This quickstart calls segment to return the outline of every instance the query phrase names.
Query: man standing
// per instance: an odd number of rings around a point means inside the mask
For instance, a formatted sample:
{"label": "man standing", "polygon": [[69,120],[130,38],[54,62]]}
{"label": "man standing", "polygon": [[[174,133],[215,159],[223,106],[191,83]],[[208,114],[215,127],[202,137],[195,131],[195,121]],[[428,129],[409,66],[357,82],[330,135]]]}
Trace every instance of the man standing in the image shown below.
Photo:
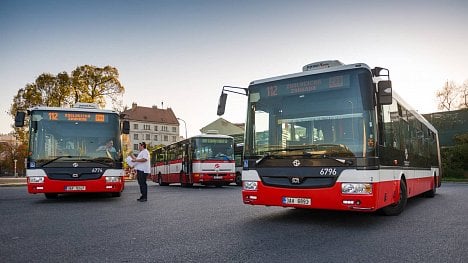
{"label": "man standing", "polygon": [[134,168],[137,172],[137,180],[140,187],[141,197],[136,201],[142,202],[146,202],[147,200],[147,182],[146,182],[148,174],[150,173],[150,156],[149,152],[146,148],[146,144],[145,142],[141,142],[140,144],[139,142],[139,149],[140,151],[137,157],[134,157],[132,154],[132,159],[135,164]]}

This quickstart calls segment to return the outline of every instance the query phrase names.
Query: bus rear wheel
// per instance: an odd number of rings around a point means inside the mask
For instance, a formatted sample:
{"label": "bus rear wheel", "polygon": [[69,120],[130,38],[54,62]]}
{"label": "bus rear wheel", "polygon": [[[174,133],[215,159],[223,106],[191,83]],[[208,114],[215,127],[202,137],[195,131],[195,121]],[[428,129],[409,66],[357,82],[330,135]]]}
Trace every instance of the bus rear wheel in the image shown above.
{"label": "bus rear wheel", "polygon": [[400,190],[399,199],[397,203],[388,206],[381,209],[381,211],[384,215],[391,216],[395,216],[400,214],[404,209],[406,205],[407,201],[407,190],[405,182],[402,179],[400,182]]}
{"label": "bus rear wheel", "polygon": [[424,193],[424,197],[431,198],[435,197],[437,184],[437,179],[435,175],[434,177],[432,189]]}
{"label": "bus rear wheel", "polygon": [[242,184],[242,178],[241,173],[238,172],[236,173],[235,182],[237,186],[241,186]]}

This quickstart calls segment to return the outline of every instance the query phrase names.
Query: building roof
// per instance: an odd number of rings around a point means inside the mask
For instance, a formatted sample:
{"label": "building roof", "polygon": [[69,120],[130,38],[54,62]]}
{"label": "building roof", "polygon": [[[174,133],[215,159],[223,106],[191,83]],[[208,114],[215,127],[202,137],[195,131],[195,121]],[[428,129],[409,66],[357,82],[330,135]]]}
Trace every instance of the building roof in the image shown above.
{"label": "building roof", "polygon": [[234,124],[222,118],[218,118],[218,119],[199,130],[203,133],[207,133],[210,131],[217,131],[219,135],[220,134],[229,135],[242,134],[244,131],[243,124]]}
{"label": "building roof", "polygon": [[122,114],[125,114],[125,119],[136,121],[155,123],[174,124],[179,125],[177,118],[171,108],[164,109],[160,109],[156,106],[149,107],[145,107],[139,106],[135,103],[133,103],[131,108],[123,111]]}

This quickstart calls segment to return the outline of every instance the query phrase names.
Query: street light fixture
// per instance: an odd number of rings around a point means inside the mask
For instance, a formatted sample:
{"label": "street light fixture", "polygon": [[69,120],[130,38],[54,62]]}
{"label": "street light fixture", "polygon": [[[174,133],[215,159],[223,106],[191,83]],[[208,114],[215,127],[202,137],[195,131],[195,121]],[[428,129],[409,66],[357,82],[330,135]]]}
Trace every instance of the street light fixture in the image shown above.
{"label": "street light fixture", "polygon": [[187,136],[187,126],[185,120],[181,119],[182,118],[178,118],[176,119],[184,122],[185,130],[185,139],[189,138]]}

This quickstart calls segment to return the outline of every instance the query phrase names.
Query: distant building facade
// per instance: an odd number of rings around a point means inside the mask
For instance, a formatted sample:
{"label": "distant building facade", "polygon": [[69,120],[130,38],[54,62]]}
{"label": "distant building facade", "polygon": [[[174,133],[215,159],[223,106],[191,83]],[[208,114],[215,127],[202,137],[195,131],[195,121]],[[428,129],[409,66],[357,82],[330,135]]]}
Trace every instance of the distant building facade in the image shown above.
{"label": "distant building facade", "polygon": [[179,140],[179,123],[174,113],[171,108],[161,109],[156,106],[146,107],[139,106],[135,103],[133,103],[131,108],[123,111],[124,118],[130,122],[130,134],[123,139],[123,144],[127,146],[127,150],[131,150],[134,152],[138,152],[138,143],[145,142],[147,146],[166,145],[173,143]]}

